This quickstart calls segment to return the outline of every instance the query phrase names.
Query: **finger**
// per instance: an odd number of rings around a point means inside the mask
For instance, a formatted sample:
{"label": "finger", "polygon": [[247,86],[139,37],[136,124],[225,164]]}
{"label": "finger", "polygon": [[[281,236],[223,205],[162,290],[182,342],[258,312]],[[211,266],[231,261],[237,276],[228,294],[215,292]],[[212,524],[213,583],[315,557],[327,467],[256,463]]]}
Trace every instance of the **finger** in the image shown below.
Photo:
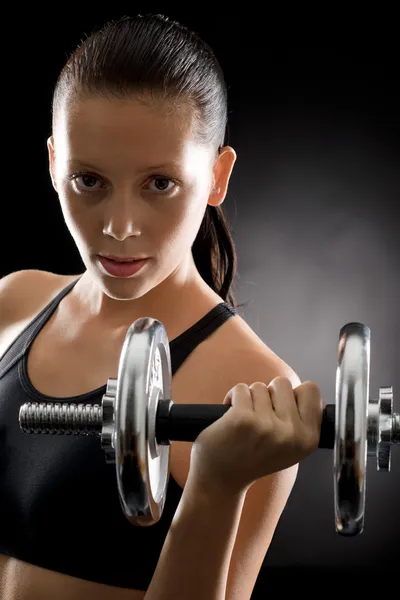
{"label": "finger", "polygon": [[301,420],[307,425],[314,426],[317,422],[319,425],[322,421],[323,404],[320,389],[316,383],[307,381],[302,384],[294,390],[297,401],[298,412]]}
{"label": "finger", "polygon": [[266,384],[262,382],[255,382],[248,387],[251,393],[254,410],[262,419],[265,415],[273,413],[273,408],[270,395],[268,388]]}
{"label": "finger", "polygon": [[269,383],[268,388],[270,393],[272,405],[277,417],[283,420],[294,419],[294,420],[299,419],[298,409],[296,401],[296,397],[291,383],[289,379],[281,376],[275,378]]}
{"label": "finger", "polygon": [[237,410],[254,411],[252,396],[249,388],[245,383],[240,383],[235,386],[229,391],[224,400],[223,404],[231,405],[233,407]]}

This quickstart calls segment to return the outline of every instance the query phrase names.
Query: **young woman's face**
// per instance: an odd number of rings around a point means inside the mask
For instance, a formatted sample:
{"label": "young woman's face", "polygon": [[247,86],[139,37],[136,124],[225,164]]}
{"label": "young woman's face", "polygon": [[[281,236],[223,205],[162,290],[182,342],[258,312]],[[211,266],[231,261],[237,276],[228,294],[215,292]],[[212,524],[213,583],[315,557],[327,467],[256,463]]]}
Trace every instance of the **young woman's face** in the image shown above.
{"label": "young woman's face", "polygon": [[[189,111],[181,109],[171,113],[153,108],[134,100],[115,100],[92,98],[64,107],[58,117],[54,135],[48,142],[51,176],[60,200],[63,216],[88,271],[113,298],[128,299],[140,297],[184,267],[203,218],[207,203],[216,205],[223,201],[235,157],[232,149],[223,160],[216,161],[211,149],[195,143]],[[132,276],[110,275],[107,269],[111,266],[99,255],[107,255],[122,258],[146,259],[142,267]],[[213,186],[219,187],[219,193],[213,192]]]}

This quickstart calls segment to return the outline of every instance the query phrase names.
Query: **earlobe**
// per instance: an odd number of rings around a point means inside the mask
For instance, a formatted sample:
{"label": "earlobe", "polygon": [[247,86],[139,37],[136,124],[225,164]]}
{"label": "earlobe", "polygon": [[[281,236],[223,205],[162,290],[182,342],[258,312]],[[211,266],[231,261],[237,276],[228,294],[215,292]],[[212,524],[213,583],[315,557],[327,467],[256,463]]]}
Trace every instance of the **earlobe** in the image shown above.
{"label": "earlobe", "polygon": [[48,154],[49,162],[49,170],[52,183],[54,189],[57,191],[57,187],[55,175],[55,157],[54,144],[54,140],[53,136],[50,136],[47,141]]}

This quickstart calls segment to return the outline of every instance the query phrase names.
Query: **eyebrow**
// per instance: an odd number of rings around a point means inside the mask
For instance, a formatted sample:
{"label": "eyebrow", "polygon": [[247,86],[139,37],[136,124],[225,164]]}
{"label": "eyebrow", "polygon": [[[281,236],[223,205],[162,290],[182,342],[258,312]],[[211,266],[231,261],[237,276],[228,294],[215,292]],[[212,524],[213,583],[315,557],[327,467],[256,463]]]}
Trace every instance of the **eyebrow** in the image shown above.
{"label": "eyebrow", "polygon": [[[139,172],[144,173],[150,171],[159,170],[167,168],[179,168],[180,166],[177,161],[166,162],[161,164],[153,165],[144,168],[139,170]],[[70,166],[73,165],[78,165],[83,168],[87,168],[96,171],[102,170],[89,162],[78,159],[70,159],[67,161]]]}

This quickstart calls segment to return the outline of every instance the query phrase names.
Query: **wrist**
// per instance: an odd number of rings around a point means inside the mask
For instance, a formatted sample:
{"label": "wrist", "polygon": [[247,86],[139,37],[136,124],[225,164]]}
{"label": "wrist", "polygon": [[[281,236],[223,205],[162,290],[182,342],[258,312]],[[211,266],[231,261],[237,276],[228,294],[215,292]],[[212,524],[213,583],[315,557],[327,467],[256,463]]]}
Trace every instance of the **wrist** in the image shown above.
{"label": "wrist", "polygon": [[185,487],[186,495],[191,495],[197,498],[203,499],[207,502],[215,502],[219,504],[230,502],[231,503],[239,503],[244,501],[247,491],[250,486],[240,488],[229,485],[224,481],[214,481],[207,478],[203,478],[199,473],[190,471],[189,473]]}

